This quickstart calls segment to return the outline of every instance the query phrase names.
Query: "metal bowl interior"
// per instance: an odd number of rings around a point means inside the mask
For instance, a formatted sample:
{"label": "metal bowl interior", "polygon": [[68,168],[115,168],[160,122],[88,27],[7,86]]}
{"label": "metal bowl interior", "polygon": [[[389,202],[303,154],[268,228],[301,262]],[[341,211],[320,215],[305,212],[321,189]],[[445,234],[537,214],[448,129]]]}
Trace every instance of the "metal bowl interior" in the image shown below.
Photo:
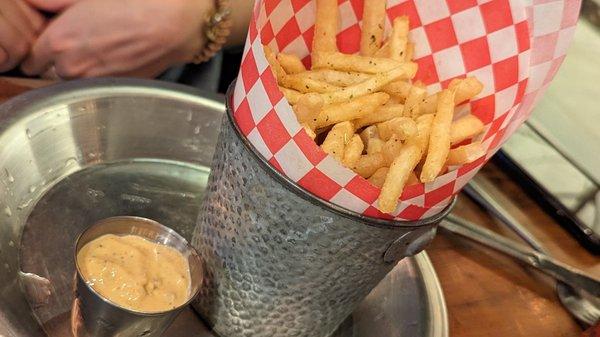
{"label": "metal bowl interior", "polygon": [[[85,228],[101,219],[117,215],[139,215],[156,220],[172,228],[190,240],[203,193],[197,186],[206,180],[224,108],[220,97],[200,92],[192,88],[153,81],[104,79],[66,83],[27,93],[0,106],[0,269],[0,301],[6,310],[0,310],[0,326],[16,336],[44,336],[39,323],[45,323],[58,313],[68,310],[70,304],[63,299],[71,296],[73,282],[55,282],[70,277],[74,271],[72,253],[77,235]],[[44,297],[45,287],[53,294],[49,299]],[[51,285],[44,278],[55,279]],[[34,318],[28,300],[36,313]]]}

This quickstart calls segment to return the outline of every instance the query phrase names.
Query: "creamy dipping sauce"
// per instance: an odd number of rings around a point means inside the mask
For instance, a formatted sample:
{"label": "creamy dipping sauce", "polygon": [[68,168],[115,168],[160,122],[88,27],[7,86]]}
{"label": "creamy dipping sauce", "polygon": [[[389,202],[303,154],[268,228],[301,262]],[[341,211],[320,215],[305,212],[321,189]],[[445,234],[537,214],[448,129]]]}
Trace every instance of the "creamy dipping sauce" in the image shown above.
{"label": "creamy dipping sauce", "polygon": [[187,301],[190,295],[190,274],[188,261],[182,254],[173,248],[152,242],[138,236],[132,235],[120,236],[108,234],[87,243],[77,254],[77,262],[81,273],[85,281],[98,293],[105,298],[123,307],[134,311],[145,312],[155,312],[166,311],[179,306]]}

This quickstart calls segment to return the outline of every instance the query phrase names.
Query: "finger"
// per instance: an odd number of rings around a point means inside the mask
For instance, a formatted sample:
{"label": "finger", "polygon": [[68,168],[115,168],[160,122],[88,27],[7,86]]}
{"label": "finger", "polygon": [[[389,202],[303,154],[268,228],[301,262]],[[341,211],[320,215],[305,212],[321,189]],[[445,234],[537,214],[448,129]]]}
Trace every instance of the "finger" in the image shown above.
{"label": "finger", "polygon": [[42,74],[53,64],[55,55],[51,47],[49,38],[51,31],[48,29],[43,32],[33,46],[29,55],[24,61],[21,66],[21,70],[26,74],[30,76]]}
{"label": "finger", "polygon": [[45,25],[46,20],[42,14],[34,9],[27,3],[23,0],[16,0],[16,3],[21,11],[28,20],[27,21],[29,25],[37,37],[37,35],[41,32]]}
{"label": "finger", "polygon": [[28,25],[28,19],[15,3],[11,1],[0,1],[0,16],[18,31],[28,42],[32,42],[34,38],[34,32],[32,28]]}
{"label": "finger", "polygon": [[26,0],[29,4],[38,9],[51,12],[59,12],[81,0]]}
{"label": "finger", "polygon": [[16,29],[0,16],[0,45],[8,56],[6,60],[0,64],[0,72],[4,72],[13,69],[26,56],[29,51],[30,45]]}
{"label": "finger", "polygon": [[1,65],[7,61],[8,61],[9,56],[7,52],[2,48],[0,46],[0,67],[3,66]]}

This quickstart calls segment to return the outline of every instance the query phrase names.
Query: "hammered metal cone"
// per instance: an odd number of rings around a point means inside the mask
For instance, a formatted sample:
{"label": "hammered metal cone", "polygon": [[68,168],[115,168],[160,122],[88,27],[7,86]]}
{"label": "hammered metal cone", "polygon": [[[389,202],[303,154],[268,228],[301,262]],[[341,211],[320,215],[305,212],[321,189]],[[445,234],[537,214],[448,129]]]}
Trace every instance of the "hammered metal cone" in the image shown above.
{"label": "hammered metal cone", "polygon": [[216,149],[203,208],[191,243],[206,262],[205,286],[193,305],[222,337],[259,337],[276,336],[321,337],[330,335],[401,258],[418,253],[434,236],[437,224],[449,211],[450,207],[432,218],[416,222],[394,222],[368,218],[345,210],[312,196],[270,167],[241,134],[233,122],[230,109],[227,110]]}

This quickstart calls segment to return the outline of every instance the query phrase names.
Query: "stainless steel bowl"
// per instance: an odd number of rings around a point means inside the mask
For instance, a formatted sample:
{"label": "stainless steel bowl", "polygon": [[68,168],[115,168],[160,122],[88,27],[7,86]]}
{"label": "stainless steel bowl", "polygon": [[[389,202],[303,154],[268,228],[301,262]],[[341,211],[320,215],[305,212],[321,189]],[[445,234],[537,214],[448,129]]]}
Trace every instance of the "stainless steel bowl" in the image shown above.
{"label": "stainless steel bowl", "polygon": [[41,327],[69,310],[72,299],[72,281],[75,270],[72,254],[76,237],[90,224],[107,217],[119,215],[135,215],[153,219],[173,228],[189,240],[198,213],[207,172],[198,170],[198,166],[206,167],[212,158],[223,107],[220,97],[200,92],[192,88],[153,81],[97,79],[65,83],[22,95],[0,106],[0,326],[6,336],[45,336]]}
{"label": "stainless steel bowl", "polygon": [[[155,81],[99,79],[64,83],[29,92],[0,105],[0,335],[7,337],[70,336],[70,311],[73,298],[73,276],[75,272],[73,253],[76,238],[91,223],[116,215],[129,215],[149,218],[173,228],[190,242],[205,191],[208,174],[224,110],[223,97],[206,94],[192,88]],[[403,260],[369,295],[335,335],[341,337],[402,336],[445,337],[449,331],[443,296],[432,265],[422,252],[416,257]],[[194,312],[188,308],[175,321],[164,336],[172,337],[214,337]]]}

